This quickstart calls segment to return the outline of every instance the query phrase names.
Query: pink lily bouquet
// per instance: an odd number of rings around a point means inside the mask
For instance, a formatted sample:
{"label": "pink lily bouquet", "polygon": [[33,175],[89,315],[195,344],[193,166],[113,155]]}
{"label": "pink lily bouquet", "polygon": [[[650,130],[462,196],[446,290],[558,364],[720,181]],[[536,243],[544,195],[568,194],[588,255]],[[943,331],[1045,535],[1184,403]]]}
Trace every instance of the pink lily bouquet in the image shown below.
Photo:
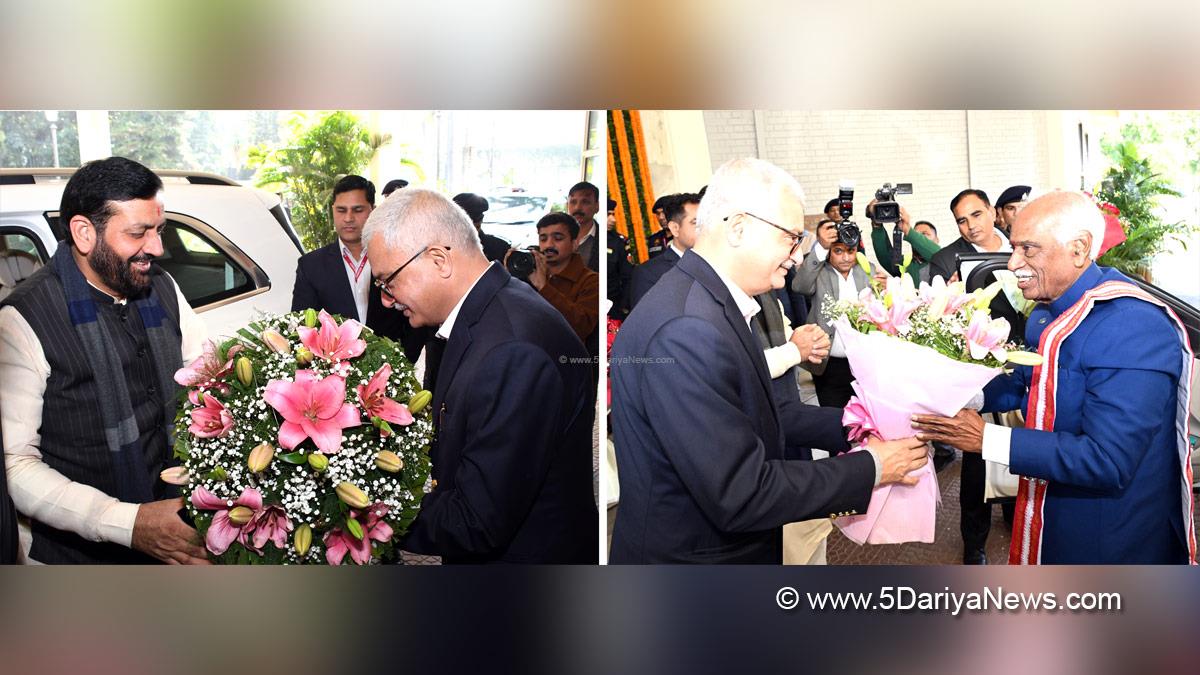
{"label": "pink lily bouquet", "polygon": [[428,449],[434,433],[428,405],[432,397],[419,383],[399,346],[353,320],[340,321],[324,312],[308,310],[254,322],[220,344],[208,343],[202,356],[176,373],[175,380],[186,388],[186,398],[177,417],[175,455],[182,464],[163,472],[163,481],[186,487],[188,510],[214,562],[233,564],[365,564],[393,560],[399,555],[395,543],[415,519],[422,496],[430,490]]}
{"label": "pink lily bouquet", "polygon": [[[988,307],[1002,287],[1000,281],[968,294],[962,281],[947,285],[940,277],[916,289],[909,274],[888,278],[886,286],[865,289],[856,301],[828,302],[822,310],[835,319],[836,335],[842,341],[855,380],[852,384],[855,394],[846,407],[842,421],[850,431],[851,443],[865,441],[871,434],[889,440],[915,435],[910,419],[913,414],[955,415],[1008,363],[1035,365],[1041,360],[1037,354],[1019,351],[1008,340],[1010,325],[1004,318],[991,318]],[[918,471],[919,482],[914,486],[890,485],[875,488],[867,514],[837,518],[834,522],[852,542],[876,544],[934,541],[936,512],[941,498],[932,461]]]}

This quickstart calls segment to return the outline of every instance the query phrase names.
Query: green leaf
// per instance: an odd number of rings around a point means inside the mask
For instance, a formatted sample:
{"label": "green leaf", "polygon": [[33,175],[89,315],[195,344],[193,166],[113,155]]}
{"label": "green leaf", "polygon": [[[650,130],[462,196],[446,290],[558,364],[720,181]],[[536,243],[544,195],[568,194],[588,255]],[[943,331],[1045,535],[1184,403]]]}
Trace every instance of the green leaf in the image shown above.
{"label": "green leaf", "polygon": [[307,463],[306,453],[298,452],[289,453],[280,455],[280,459],[291,464],[298,465]]}

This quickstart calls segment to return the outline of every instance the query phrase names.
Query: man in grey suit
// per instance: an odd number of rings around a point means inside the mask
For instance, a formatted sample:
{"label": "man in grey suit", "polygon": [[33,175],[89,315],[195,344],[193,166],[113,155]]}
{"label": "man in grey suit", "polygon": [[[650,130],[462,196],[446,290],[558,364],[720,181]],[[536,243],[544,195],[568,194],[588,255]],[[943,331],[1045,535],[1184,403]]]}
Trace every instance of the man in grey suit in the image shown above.
{"label": "man in grey suit", "polygon": [[841,300],[854,300],[870,283],[870,278],[858,264],[856,258],[861,238],[860,232],[853,225],[842,227],[835,221],[826,219],[817,224],[817,241],[800,266],[793,282],[793,289],[809,297],[813,309],[809,314],[809,323],[815,323],[830,336],[832,343],[829,355],[820,363],[804,365],[811,370],[820,406],[844,407],[853,394],[850,384],[853,379],[844,349],[831,323],[832,319],[825,310],[826,299]]}

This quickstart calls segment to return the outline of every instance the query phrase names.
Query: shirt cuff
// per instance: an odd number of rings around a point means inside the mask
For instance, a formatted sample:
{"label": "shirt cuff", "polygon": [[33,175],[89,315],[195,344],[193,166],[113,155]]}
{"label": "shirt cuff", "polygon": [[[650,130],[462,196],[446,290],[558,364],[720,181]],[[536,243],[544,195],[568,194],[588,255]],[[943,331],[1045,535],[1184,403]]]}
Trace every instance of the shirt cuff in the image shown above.
{"label": "shirt cuff", "polygon": [[985,397],[983,391],[981,390],[974,395],[971,400],[964,404],[963,409],[970,409],[978,411],[981,410],[985,402]]}
{"label": "shirt cuff", "polygon": [[873,460],[875,469],[873,488],[879,487],[882,476],[882,464],[877,454],[870,448],[864,445],[862,449],[870,454]]}
{"label": "shirt cuff", "polygon": [[1011,435],[1012,428],[989,423],[985,423],[982,446],[982,459],[1006,466],[1010,466]]}
{"label": "shirt cuff", "polygon": [[97,533],[102,541],[109,541],[132,549],[132,534],[140,505],[134,503],[118,502],[105,510],[98,525]]}
{"label": "shirt cuff", "polygon": [[764,350],[765,359],[768,365],[768,370],[772,379],[778,378],[784,374],[791,368],[802,362],[801,354],[797,346],[790,340],[783,345]]}

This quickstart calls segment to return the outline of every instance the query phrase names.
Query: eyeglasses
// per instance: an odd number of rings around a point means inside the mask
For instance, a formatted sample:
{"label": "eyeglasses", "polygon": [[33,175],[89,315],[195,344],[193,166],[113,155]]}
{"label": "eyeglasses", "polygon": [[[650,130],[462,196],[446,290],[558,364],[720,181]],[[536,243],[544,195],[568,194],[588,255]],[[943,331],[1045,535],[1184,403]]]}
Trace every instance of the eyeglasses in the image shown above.
{"label": "eyeglasses", "polygon": [[[430,249],[429,245],[423,247],[409,259],[390,274],[382,281],[376,279],[373,283],[382,293],[392,300],[396,300],[395,296],[390,292],[389,287],[392,282],[399,273],[419,258],[424,253]],[[447,251],[451,250],[449,246],[442,246]]]}
{"label": "eyeglasses", "polygon": [[[769,225],[787,234],[792,243],[788,256],[793,256],[800,246],[805,236],[803,232],[798,234],[784,227],[766,219],[749,212],[741,212],[746,215]],[[727,221],[738,213],[726,217],[722,220]]]}

